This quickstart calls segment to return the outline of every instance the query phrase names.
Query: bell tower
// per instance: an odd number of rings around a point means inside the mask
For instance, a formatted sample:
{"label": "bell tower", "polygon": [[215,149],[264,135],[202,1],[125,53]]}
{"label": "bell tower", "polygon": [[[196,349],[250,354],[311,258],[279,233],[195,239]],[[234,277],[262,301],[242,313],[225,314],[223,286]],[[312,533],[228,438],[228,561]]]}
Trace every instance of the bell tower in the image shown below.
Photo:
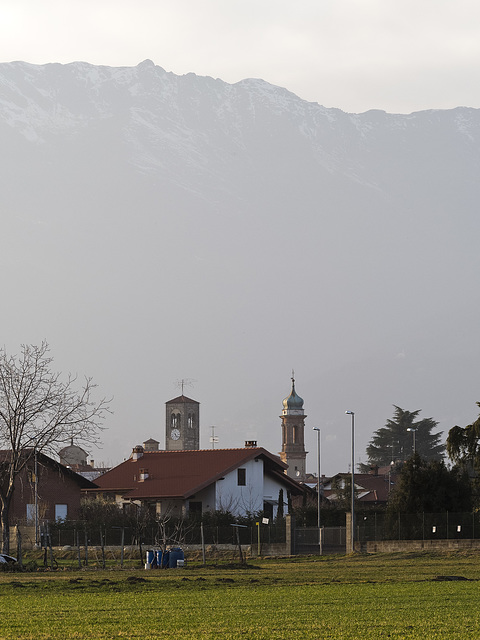
{"label": "bell tower", "polygon": [[165,448],[167,451],[182,450],[199,450],[199,403],[183,395],[166,402]]}
{"label": "bell tower", "polygon": [[283,400],[283,411],[280,417],[282,421],[282,450],[280,454],[281,460],[289,466],[286,472],[288,476],[300,482],[305,481],[306,473],[306,454],[304,440],[304,425],[306,416],[303,407],[303,400],[296,392],[294,374],[292,371],[292,388],[289,396]]}

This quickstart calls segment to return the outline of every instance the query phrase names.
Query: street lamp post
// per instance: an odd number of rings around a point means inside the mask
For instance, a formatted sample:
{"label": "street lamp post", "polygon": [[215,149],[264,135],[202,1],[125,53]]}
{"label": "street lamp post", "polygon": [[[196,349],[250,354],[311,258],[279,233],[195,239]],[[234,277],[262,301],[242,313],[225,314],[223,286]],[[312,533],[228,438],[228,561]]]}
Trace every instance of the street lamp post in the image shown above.
{"label": "street lamp post", "polygon": [[417,429],[415,428],[407,428],[408,433],[409,432],[413,432],[413,454],[415,457],[416,451],[416,433]]}
{"label": "street lamp post", "polygon": [[320,490],[321,476],[321,432],[320,428],[315,428],[314,426],[313,430],[317,432],[317,473],[318,477],[317,482],[317,525],[320,531],[321,523],[321,494]]}
{"label": "street lamp post", "polygon": [[355,525],[354,502],[354,492],[355,488],[354,471],[354,423],[355,413],[352,411],[348,410],[344,412],[351,417],[351,542],[352,552],[354,551],[355,533]]}

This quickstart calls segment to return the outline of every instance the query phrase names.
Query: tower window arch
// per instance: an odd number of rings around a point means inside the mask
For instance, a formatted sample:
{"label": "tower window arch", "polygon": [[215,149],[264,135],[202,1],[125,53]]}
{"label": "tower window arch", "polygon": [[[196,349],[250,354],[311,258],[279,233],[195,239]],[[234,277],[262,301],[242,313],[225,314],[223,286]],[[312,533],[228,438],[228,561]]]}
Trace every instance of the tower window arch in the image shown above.
{"label": "tower window arch", "polygon": [[191,428],[195,427],[195,417],[194,413],[189,413],[187,419],[187,424],[189,428]]}
{"label": "tower window arch", "polygon": [[173,428],[180,429],[181,425],[181,417],[180,413],[176,412],[172,412],[170,421],[170,425],[173,430]]}

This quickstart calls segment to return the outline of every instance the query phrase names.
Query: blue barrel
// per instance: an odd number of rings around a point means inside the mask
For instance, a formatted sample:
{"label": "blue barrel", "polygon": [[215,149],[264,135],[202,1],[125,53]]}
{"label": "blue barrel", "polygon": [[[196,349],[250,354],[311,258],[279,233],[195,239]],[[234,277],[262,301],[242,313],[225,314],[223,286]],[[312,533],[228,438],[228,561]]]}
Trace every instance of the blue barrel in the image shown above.
{"label": "blue barrel", "polygon": [[177,568],[177,561],[180,560],[184,560],[184,553],[182,549],[180,548],[173,548],[170,550],[169,563],[169,568]]}
{"label": "blue barrel", "polygon": [[162,550],[158,550],[155,552],[156,558],[156,564],[157,568],[161,568],[162,566],[162,554],[163,554]]}
{"label": "blue barrel", "polygon": [[168,568],[169,566],[169,559],[170,553],[169,551],[165,551],[163,554],[162,559],[162,568]]}

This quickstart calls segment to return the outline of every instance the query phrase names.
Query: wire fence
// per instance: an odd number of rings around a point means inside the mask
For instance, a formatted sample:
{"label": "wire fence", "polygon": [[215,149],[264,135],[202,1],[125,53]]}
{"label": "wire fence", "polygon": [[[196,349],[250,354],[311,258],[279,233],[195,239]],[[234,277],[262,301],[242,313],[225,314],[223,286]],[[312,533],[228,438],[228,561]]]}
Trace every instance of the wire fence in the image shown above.
{"label": "wire fence", "polygon": [[475,539],[480,538],[480,514],[476,512],[459,512],[428,513],[421,512],[413,514],[395,513],[397,514],[377,513],[369,515],[360,515],[356,520],[357,539],[362,542],[392,540],[434,540],[463,539]]}
{"label": "wire fence", "polygon": [[229,525],[223,526],[203,525],[199,523],[176,523],[171,526],[159,524],[149,526],[139,529],[132,527],[109,527],[102,525],[92,526],[84,523],[65,522],[61,523],[44,523],[41,528],[44,532],[48,531],[50,538],[50,544],[55,547],[86,545],[91,546],[118,546],[122,545],[137,546],[150,546],[207,545],[211,546],[226,545],[257,545],[260,539],[261,544],[285,543],[286,533],[285,523],[262,524],[249,526],[245,525]]}

